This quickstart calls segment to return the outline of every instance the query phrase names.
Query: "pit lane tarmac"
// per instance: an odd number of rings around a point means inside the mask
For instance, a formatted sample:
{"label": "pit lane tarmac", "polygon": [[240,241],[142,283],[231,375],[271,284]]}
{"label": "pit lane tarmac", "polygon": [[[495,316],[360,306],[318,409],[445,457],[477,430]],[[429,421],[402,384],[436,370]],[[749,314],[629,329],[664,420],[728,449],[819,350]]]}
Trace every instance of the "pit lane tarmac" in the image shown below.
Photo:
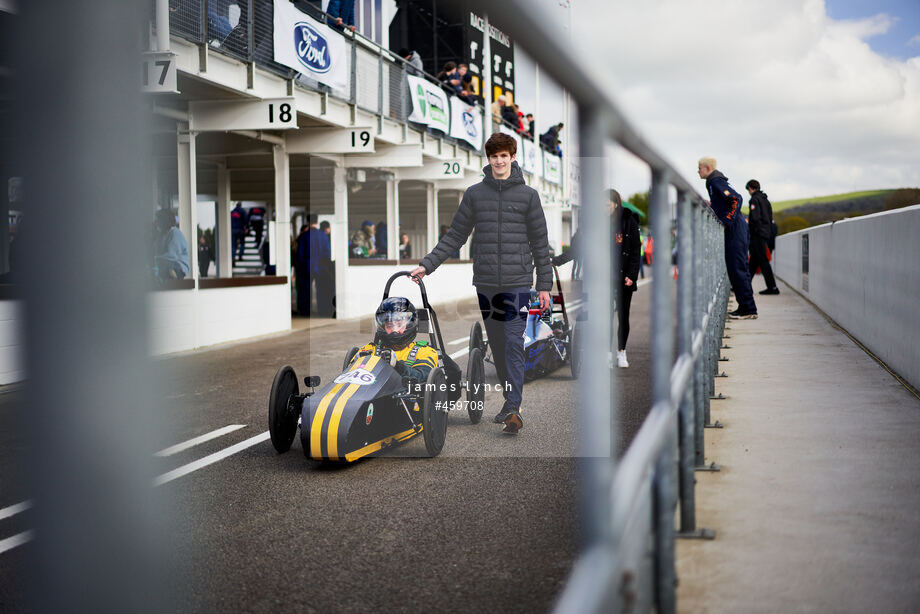
{"label": "pit lane tarmac", "polygon": [[[544,611],[551,608],[566,579],[576,553],[575,384],[567,367],[525,384],[523,412],[527,426],[517,437],[506,436],[490,419],[502,405],[500,391],[488,392],[482,424],[471,425],[464,410],[450,412],[446,446],[437,459],[424,458],[421,438],[376,457],[345,466],[305,460],[296,439],[292,451],[278,456],[267,437],[267,399],[272,378],[280,365],[291,364],[299,376],[318,375],[325,381],[339,373],[346,349],[372,338],[371,320],[336,323],[251,342],[168,357],[157,362],[166,386],[162,410],[167,422],[155,461],[162,489],[172,500],[174,534],[165,537],[173,554],[172,599],[178,611],[265,611],[291,608],[295,611],[343,612],[358,611]],[[625,450],[649,408],[648,287],[635,294],[629,349],[630,369],[620,371],[623,394],[619,451]],[[473,300],[438,310],[446,349],[465,371],[467,332],[479,315]],[[16,612],[24,608],[21,577],[27,543],[0,554],[0,609]],[[29,529],[27,512],[0,522],[0,540]],[[28,488],[5,488],[0,509],[28,501]],[[0,426],[11,426],[16,395],[1,395]],[[6,484],[16,460],[1,456],[0,483]],[[2,444],[18,442],[14,429],[2,428]],[[486,366],[487,382],[497,386],[494,368]]]}

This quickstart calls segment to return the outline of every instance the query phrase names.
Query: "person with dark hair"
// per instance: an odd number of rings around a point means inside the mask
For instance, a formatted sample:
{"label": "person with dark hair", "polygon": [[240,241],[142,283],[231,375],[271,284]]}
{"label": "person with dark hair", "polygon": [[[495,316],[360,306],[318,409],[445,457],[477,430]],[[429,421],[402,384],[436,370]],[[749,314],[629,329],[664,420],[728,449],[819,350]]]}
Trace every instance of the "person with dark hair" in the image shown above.
{"label": "person with dark hair", "polygon": [[333,317],[334,311],[334,267],[331,257],[331,248],[330,237],[331,229],[328,221],[324,221],[319,224],[319,229],[311,229],[310,234],[310,258],[311,274],[316,299],[317,313],[320,317]]}
{"label": "person with dark hair", "polygon": [[700,178],[705,179],[712,210],[724,228],[724,255],[730,283],[739,307],[729,314],[732,318],[743,319],[757,319],[757,308],[754,300],[747,260],[749,239],[748,228],[741,213],[742,198],[728,182],[727,178],[718,170],[715,158],[706,156],[698,160],[698,171]]}
{"label": "person with dark hair", "polygon": [[411,258],[411,245],[409,235],[403,232],[400,237],[399,250],[398,255],[399,259],[407,259]]}
{"label": "person with dark hair", "polygon": [[561,142],[559,135],[564,126],[562,122],[550,127],[546,132],[541,135],[540,142],[544,149],[558,156],[562,157]]}
{"label": "person with dark hair", "polygon": [[409,73],[419,75],[423,70],[423,64],[420,56],[417,51],[406,48],[401,48],[398,52],[399,56],[403,58],[406,62]]}
{"label": "person with dark hair", "polygon": [[199,278],[206,278],[209,269],[212,257],[212,253],[206,237],[203,233],[199,235],[198,256]]}
{"label": "person with dark hair", "polygon": [[437,76],[443,87],[450,93],[459,96],[463,93],[462,82],[462,77],[458,74],[456,63],[449,61],[444,64],[443,70]]}
{"label": "person with dark hair", "polygon": [[156,212],[155,224],[158,234],[155,240],[155,251],[154,268],[156,277],[162,280],[180,280],[186,277],[190,272],[188,245],[184,235],[176,225],[175,214],[171,209],[161,209]]}
{"label": "person with dark hair", "polygon": [[266,213],[266,209],[260,205],[255,206],[250,208],[248,215],[249,225],[255,234],[255,242],[257,249],[261,246],[264,228],[264,221]]}
{"label": "person with dark hair", "polygon": [[749,269],[752,280],[759,267],[766,284],[766,289],[758,293],[762,295],[778,295],[779,293],[767,253],[767,247],[773,238],[773,217],[771,204],[767,196],[761,189],[760,183],[756,180],[752,179],[746,183],[746,188],[750,195],[748,224],[750,236],[750,254]]}
{"label": "person with dark hair", "polygon": [[533,113],[528,113],[525,117],[527,121],[527,131],[532,141],[535,136],[535,121]]}
{"label": "person with dark hair", "polygon": [[361,223],[361,228],[353,233],[350,240],[350,257],[359,258],[369,258],[377,253],[375,245],[375,226],[370,220],[366,220]]}
{"label": "person with dark hair", "polygon": [[387,226],[385,221],[381,220],[376,224],[375,229],[374,242],[377,255],[380,257],[386,258],[388,254],[388,247]]}
{"label": "person with dark hair", "polygon": [[472,232],[473,283],[477,292],[480,308],[499,378],[503,383],[504,404],[493,421],[505,424],[504,433],[515,434],[524,426],[521,410],[524,375],[524,340],[525,320],[519,310],[529,304],[535,268],[537,273],[536,288],[541,311],[551,307],[552,272],[545,217],[538,192],[525,184],[523,174],[516,160],[517,141],[509,135],[495,132],[484,144],[489,163],[483,170],[484,180],[467,189],[447,232],[411,273],[417,280],[432,273],[467,241]]}
{"label": "person with dark hair", "polygon": [[503,124],[517,131],[518,129],[518,117],[516,107],[513,103],[506,100],[505,105],[501,107],[501,116]]}
{"label": "person with dark hair", "polygon": [[248,214],[239,201],[230,213],[231,223],[232,249],[231,249],[234,262],[242,259],[244,248],[244,240],[247,233],[248,235]]}
{"label": "person with dark hair", "polygon": [[[626,352],[626,347],[630,330],[629,318],[632,295],[638,289],[637,282],[640,266],[641,245],[638,215],[622,205],[622,198],[616,189],[610,189],[607,193],[610,219],[611,245],[611,260],[617,253],[619,257],[619,272],[613,272],[612,286],[616,291],[614,298],[618,319],[617,339],[618,343],[616,359],[618,368],[629,368]],[[583,246],[578,230],[572,240],[572,246],[562,254],[552,259],[552,265],[559,266],[575,258],[584,259]]]}
{"label": "person with dark hair", "polygon": [[308,225],[302,225],[296,241],[296,247],[295,270],[297,286],[297,311],[300,316],[307,317],[311,314],[312,307],[311,276],[311,265],[310,233],[315,227],[317,220],[316,214],[310,213],[308,217]]}
{"label": "person with dark hair", "polygon": [[472,76],[469,72],[469,68],[467,64],[460,63],[457,68],[457,75],[459,76],[461,83],[461,92],[459,95],[461,99],[468,104],[476,104],[479,100],[472,88]]}

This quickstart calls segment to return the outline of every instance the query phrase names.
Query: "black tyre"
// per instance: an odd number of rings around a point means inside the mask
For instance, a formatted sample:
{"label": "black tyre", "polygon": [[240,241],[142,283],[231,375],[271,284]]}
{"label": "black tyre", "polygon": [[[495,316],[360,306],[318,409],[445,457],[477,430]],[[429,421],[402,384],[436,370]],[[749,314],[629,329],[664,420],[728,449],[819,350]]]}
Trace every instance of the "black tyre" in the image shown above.
{"label": "black tyre", "polygon": [[572,377],[574,379],[578,379],[582,365],[584,353],[584,337],[581,325],[574,325],[569,333],[568,352]]}
{"label": "black tyre", "polygon": [[475,347],[470,353],[467,368],[467,391],[466,395],[468,414],[472,424],[476,424],[480,422],[483,414],[485,393],[484,386],[484,362],[481,350]]}
{"label": "black tyre", "polygon": [[272,384],[269,402],[269,426],[271,441],[277,452],[283,453],[289,450],[296,434],[299,406],[296,402],[299,394],[299,387],[295,373],[292,367],[285,365],[277,373]]}
{"label": "black tyre", "polygon": [[469,349],[470,355],[474,349],[483,349],[483,335],[481,323],[477,321],[472,326],[470,332]]}
{"label": "black tyre", "polygon": [[358,347],[352,347],[346,354],[343,364],[343,371],[345,371],[348,367],[355,355],[358,353],[359,349]]}
{"label": "black tyre", "polygon": [[447,387],[447,379],[442,368],[438,367],[432,370],[427,379],[422,412],[423,437],[428,457],[435,457],[440,453],[445,443],[448,411]]}

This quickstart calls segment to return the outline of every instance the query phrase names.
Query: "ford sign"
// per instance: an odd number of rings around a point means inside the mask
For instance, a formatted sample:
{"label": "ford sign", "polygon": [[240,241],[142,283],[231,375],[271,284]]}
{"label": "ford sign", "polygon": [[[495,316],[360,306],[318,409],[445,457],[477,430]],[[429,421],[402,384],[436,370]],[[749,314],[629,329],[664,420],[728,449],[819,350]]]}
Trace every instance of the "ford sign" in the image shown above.
{"label": "ford sign", "polygon": [[294,42],[299,61],[310,70],[316,73],[326,73],[332,68],[332,61],[327,40],[316,28],[305,22],[298,22],[294,27]]}

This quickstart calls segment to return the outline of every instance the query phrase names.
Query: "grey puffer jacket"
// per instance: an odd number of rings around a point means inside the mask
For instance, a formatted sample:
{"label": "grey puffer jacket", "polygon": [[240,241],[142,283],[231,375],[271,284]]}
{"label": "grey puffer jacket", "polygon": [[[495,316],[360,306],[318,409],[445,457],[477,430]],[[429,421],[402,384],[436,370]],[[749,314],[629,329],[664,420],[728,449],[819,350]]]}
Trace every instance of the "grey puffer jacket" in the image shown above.
{"label": "grey puffer jacket", "polygon": [[[483,181],[467,189],[448,230],[435,247],[420,263],[428,274],[432,273],[474,233],[471,246],[474,285],[495,288],[534,287],[539,291],[549,291],[552,287],[552,270],[550,261],[546,222],[538,192],[526,185],[519,165],[514,161],[508,180],[494,180],[490,166],[485,167]],[[533,287],[533,272],[536,264],[537,284]]]}

